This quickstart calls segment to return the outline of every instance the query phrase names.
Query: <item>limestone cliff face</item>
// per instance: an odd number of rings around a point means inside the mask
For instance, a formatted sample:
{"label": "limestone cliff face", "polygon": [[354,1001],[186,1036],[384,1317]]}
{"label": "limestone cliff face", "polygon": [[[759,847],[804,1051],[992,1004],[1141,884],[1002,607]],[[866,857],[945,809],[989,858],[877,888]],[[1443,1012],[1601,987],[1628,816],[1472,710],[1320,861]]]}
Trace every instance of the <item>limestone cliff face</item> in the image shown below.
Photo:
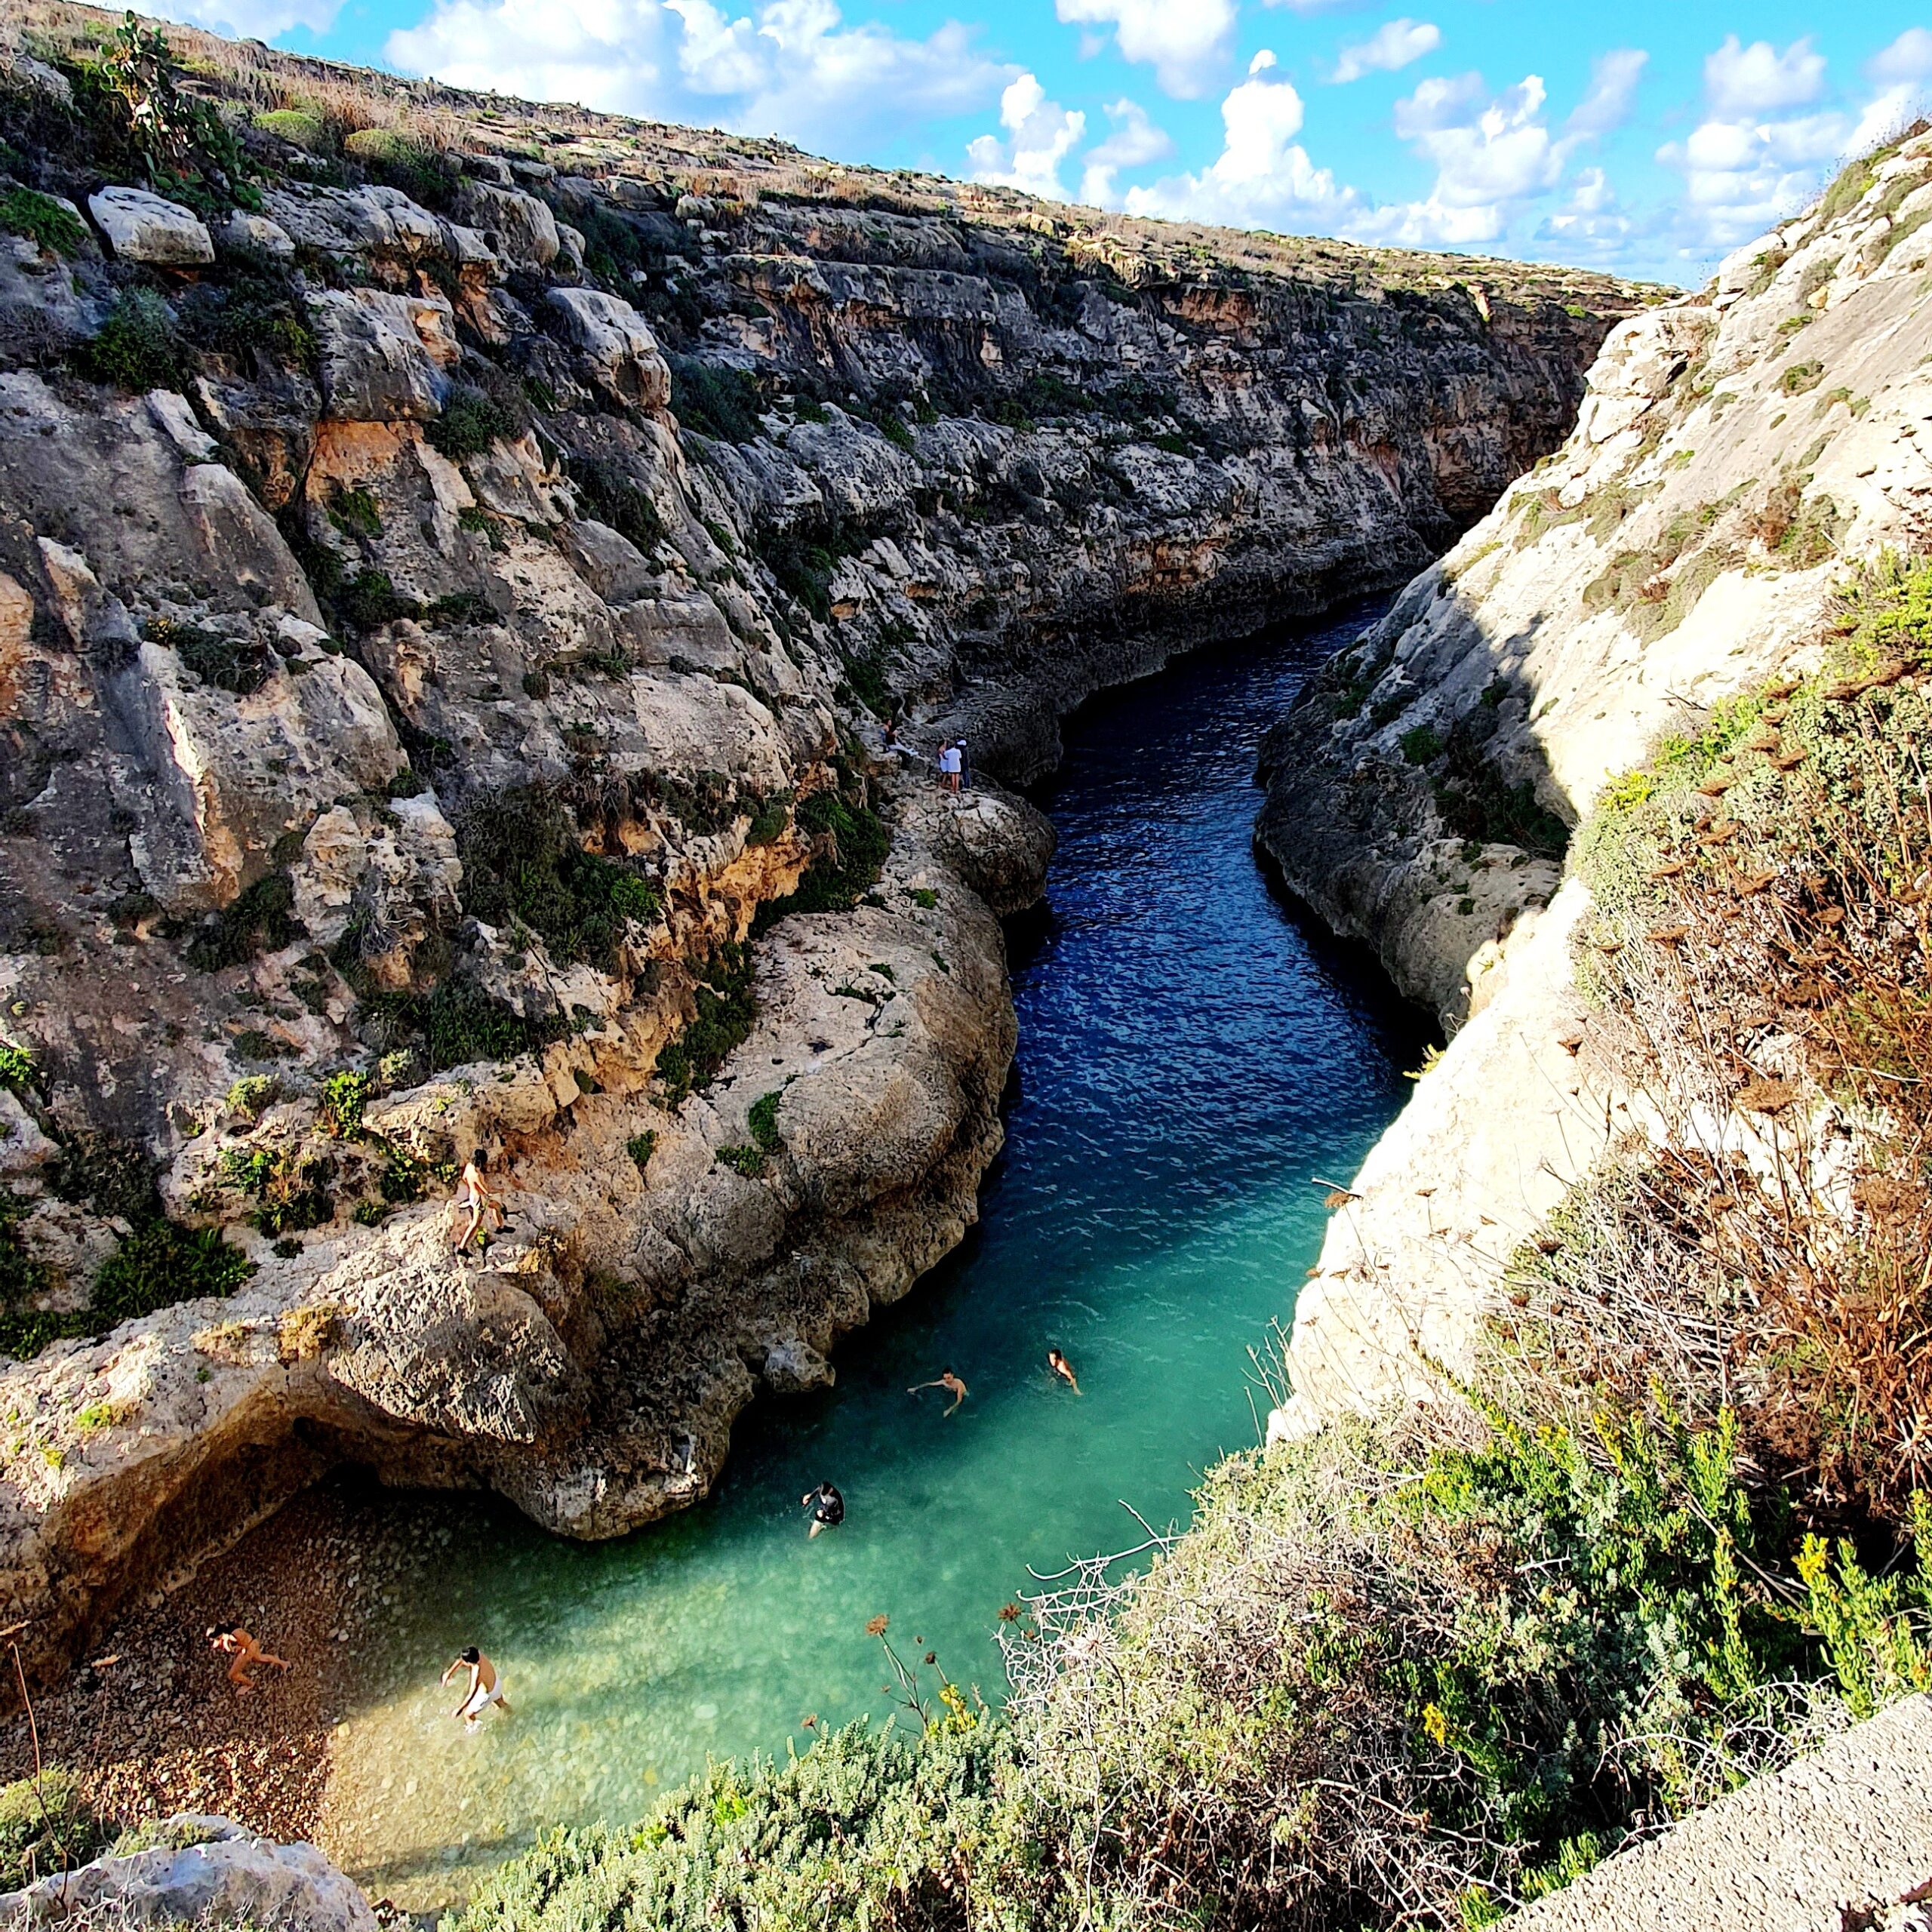
{"label": "limestone cliff face", "polygon": [[[241,1529],[331,1463],[353,1457],[400,1481],[494,1486],[559,1531],[613,1535],[703,1494],[752,1392],[823,1383],[832,1343],[937,1260],[972,1220],[1015,1036],[997,917],[1038,897],[1052,838],[1037,812],[996,787],[949,799],[884,753],[868,705],[973,731],[975,764],[1023,777],[1051,762],[1060,712],[1184,645],[1393,577],[1438,549],[1563,430],[1589,355],[1632,293],[1592,278],[1130,224],[926,179],[841,174],[782,148],[368,82],[382,124],[344,142],[310,117],[251,118],[266,74],[305,70],[183,31],[252,180],[235,207],[234,159],[203,168],[196,208],[149,192],[126,139],[45,62],[13,60],[0,98],[29,230],[0,238],[0,1311],[16,1360],[1,1364],[0,1579],[48,1658],[129,1587]],[[509,1223],[485,1256],[454,1254],[447,1197],[457,1164],[487,1149]],[[430,108],[437,147],[389,126]]]}
{"label": "limestone cliff face", "polygon": [[1731,256],[1702,293],[1620,324],[1593,368],[1577,431],[1332,664],[1267,740],[1258,838],[1291,885],[1337,929],[1374,944],[1399,985],[1460,1032],[1365,1168],[1299,1303],[1291,1354],[1300,1398],[1279,1426],[1297,1429],[1321,1411],[1426,1385],[1421,1356],[1462,1363],[1501,1266],[1627,1115],[1564,1045],[1581,1014],[1569,945],[1589,897],[1561,865],[1566,836],[1609,780],[1721,700],[1815,651],[1846,558],[1925,543],[1932,454],[1921,448],[1932,414],[1932,320],[1924,281],[1932,247],[1932,137],[1920,134],[1852,173],[1824,203]]}

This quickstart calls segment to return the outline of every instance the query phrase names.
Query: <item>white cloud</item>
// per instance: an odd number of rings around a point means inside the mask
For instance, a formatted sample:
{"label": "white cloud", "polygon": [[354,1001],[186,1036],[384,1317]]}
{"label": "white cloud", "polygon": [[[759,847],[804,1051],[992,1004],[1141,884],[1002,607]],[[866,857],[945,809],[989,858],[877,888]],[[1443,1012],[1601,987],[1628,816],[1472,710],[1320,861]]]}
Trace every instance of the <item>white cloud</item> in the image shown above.
{"label": "white cloud", "polygon": [[1601,167],[1580,168],[1564,202],[1549,214],[1538,230],[1539,236],[1560,243],[1570,259],[1585,258],[1603,262],[1621,254],[1635,226],[1621,210],[1615,192]]}
{"label": "white cloud", "polygon": [[1229,92],[1223,103],[1223,148],[1217,160],[1203,172],[1163,179],[1150,187],[1130,189],[1125,208],[1130,214],[1186,217],[1238,226],[1278,226],[1291,223],[1331,224],[1355,206],[1354,190],[1338,186],[1331,171],[1316,168],[1294,137],[1303,125],[1304,106],[1292,83],[1270,77],[1275,57],[1264,49],[1251,62],[1248,77]]}
{"label": "white cloud", "polygon": [[1395,131],[1436,166],[1436,178],[1426,200],[1380,208],[1352,225],[1351,232],[1380,242],[1466,247],[1497,241],[1519,205],[1556,186],[1567,149],[1552,137],[1543,118],[1546,85],[1535,74],[1493,96],[1477,73],[1426,80],[1395,107]]}
{"label": "white cloud", "polygon": [[272,38],[298,26],[318,34],[328,31],[340,11],[343,0],[165,0],[152,10],[158,17],[242,38]]}
{"label": "white cloud", "polygon": [[1821,167],[1838,157],[1857,132],[1850,117],[1834,108],[1782,115],[1777,110],[1809,106],[1824,90],[1826,63],[1806,40],[1795,42],[1781,53],[1764,42],[1743,47],[1732,34],[1704,62],[1706,116],[1684,140],[1660,146],[1656,158],[1683,175],[1685,193],[1673,224],[1683,254],[1690,259],[1707,258],[1753,237],[1804,203],[1816,189]]}
{"label": "white cloud", "polygon": [[909,116],[954,115],[982,109],[1017,73],[983,57],[964,28],[949,22],[921,41],[901,37],[873,23],[847,26],[834,0],[767,0],[749,14],[732,17],[708,0],[439,0],[419,26],[390,35],[385,56],[395,68],[471,88],[499,89],[523,97],[783,136],[808,146],[848,152],[872,134],[897,131]]}
{"label": "white cloud", "polygon": [[1342,48],[1334,72],[1330,77],[1332,85],[1348,84],[1373,72],[1398,71],[1439,48],[1443,39],[1440,29],[1432,23],[1417,21],[1404,17],[1388,21],[1365,41],[1347,45]]}
{"label": "white cloud", "polygon": [[1079,198],[1082,202],[1095,206],[1114,206],[1115,201],[1115,179],[1119,171],[1163,158],[1174,152],[1174,142],[1164,131],[1153,124],[1138,103],[1125,97],[1105,108],[1114,132],[1087,152]]}
{"label": "white cloud", "polygon": [[1598,136],[1612,131],[1629,118],[1637,86],[1649,57],[1646,51],[1623,48],[1607,52],[1593,59],[1590,89],[1567,121],[1565,131],[1571,134]]}
{"label": "white cloud", "polygon": [[1807,38],[1798,39],[1780,54],[1768,41],[1758,41],[1746,48],[1734,32],[1705,60],[1704,72],[1706,92],[1712,116],[1719,119],[1740,119],[1807,103],[1815,100],[1823,88],[1826,63]]}
{"label": "white cloud", "polygon": [[1112,29],[1123,59],[1152,66],[1158,83],[1166,93],[1179,97],[1193,98],[1203,93],[1224,61],[1235,19],[1235,0],[1056,0],[1057,17],[1063,23]]}
{"label": "white cloud", "polygon": [[1059,177],[1060,165],[1084,134],[1085,115],[1048,99],[1038,78],[1029,71],[1011,82],[1001,96],[1000,119],[1010,138],[1004,141],[992,135],[982,135],[969,143],[968,151],[974,180],[1008,186],[1048,198],[1064,201],[1066,194]]}
{"label": "white cloud", "polygon": [[1932,78],[1932,29],[1918,26],[1906,29],[1866,63],[1864,71],[1868,78],[1881,85],[1900,84]]}

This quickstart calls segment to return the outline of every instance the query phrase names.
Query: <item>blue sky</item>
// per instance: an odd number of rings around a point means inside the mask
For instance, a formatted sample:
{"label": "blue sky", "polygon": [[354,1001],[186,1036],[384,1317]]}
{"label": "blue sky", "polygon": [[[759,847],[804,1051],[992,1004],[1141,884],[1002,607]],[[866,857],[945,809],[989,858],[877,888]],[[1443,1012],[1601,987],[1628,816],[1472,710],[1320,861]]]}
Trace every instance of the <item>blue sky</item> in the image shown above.
{"label": "blue sky", "polygon": [[158,11],[294,48],[504,91],[785,137],[832,158],[1010,181],[1036,192],[1146,214],[1570,263],[1687,283],[1806,198],[1843,159],[1906,121],[1932,90],[1932,5],[1900,0],[1629,1],[1611,8],[1494,0],[168,0]]}

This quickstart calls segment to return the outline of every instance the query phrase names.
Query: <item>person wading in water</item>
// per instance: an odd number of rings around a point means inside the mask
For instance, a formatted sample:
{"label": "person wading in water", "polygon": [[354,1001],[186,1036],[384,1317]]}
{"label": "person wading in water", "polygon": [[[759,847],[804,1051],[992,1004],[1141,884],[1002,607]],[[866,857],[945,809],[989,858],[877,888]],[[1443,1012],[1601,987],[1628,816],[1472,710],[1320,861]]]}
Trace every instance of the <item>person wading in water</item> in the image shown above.
{"label": "person wading in water", "polygon": [[475,1732],[481,1712],[492,1703],[497,1705],[506,1715],[512,1711],[504,1695],[503,1681],[493,1663],[474,1645],[464,1649],[444,1672],[441,1681],[445,1687],[460,1672],[468,1671],[469,1680],[464,1698],[451,1715],[464,1721],[466,1731]]}
{"label": "person wading in water", "polygon": [[953,1397],[951,1404],[943,1413],[948,1417],[955,1412],[966,1398],[969,1392],[963,1380],[948,1368],[936,1380],[909,1389],[908,1393],[918,1393],[926,1389],[943,1388]]}
{"label": "person wading in water", "polygon": [[808,1539],[814,1539],[823,1530],[838,1526],[844,1518],[844,1504],[838,1489],[829,1481],[823,1481],[801,1498],[801,1506],[812,1509],[813,1515]]}

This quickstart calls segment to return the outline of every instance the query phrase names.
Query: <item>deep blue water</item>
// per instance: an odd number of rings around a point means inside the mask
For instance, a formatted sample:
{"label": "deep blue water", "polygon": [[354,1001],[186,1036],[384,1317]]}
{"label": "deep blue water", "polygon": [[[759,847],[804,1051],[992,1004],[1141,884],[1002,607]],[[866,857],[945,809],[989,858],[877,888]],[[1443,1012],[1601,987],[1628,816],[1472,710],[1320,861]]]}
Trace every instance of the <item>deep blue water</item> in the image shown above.
{"label": "deep blue water", "polygon": [[[1354,618],[1205,654],[1095,703],[1071,724],[1060,780],[1042,798],[1060,833],[1045,906],[1010,933],[1020,1035],[1004,1154],[983,1190],[982,1226],[898,1309],[842,1347],[833,1391],[760,1405],[742,1422],[726,1478],[706,1505],[614,1545],[555,1543],[502,1511],[485,1538],[456,1537],[398,1611],[397,1653],[423,1659],[420,1681],[355,1715],[338,1742],[325,1839],[400,1899],[429,1900],[470,1861],[502,1855],[540,1822],[629,1820],[710,1756],[809,1744],[808,1714],[828,1723],[889,1707],[867,1619],[884,1614],[909,1651],[936,1651],[949,1675],[995,1698],[1003,1684],[993,1635],[1000,1607],[1070,1558],[1140,1542],[1132,1509],[1158,1526],[1183,1518],[1200,1471],[1257,1435],[1247,1348],[1264,1346],[1320,1247],[1326,1183],[1348,1178],[1402,1102],[1425,1035],[1364,958],[1323,940],[1270,891],[1251,849],[1256,745],[1309,672],[1363,620]],[[466,1739],[448,1721],[434,1671],[464,1642],[478,1641],[502,1663],[517,1714]],[[797,1499],[823,1475],[843,1490],[849,1514],[843,1527],[808,1545]],[[949,1367],[972,1391],[958,1414],[906,1389]],[[1050,1345],[1072,1360],[1084,1392],[1077,1397],[1046,1371]]]}

